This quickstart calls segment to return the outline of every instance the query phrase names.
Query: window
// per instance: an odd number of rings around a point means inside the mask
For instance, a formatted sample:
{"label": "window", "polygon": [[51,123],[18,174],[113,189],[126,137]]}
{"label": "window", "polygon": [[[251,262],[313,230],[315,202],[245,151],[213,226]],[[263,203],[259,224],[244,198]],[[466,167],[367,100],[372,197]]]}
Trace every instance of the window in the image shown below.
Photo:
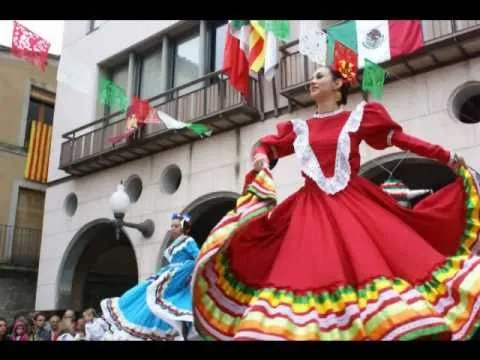
{"label": "window", "polygon": [[462,105],[459,110],[459,114],[458,117],[461,122],[469,124],[478,123],[480,118],[480,95],[478,94],[472,96],[467,100]]}
{"label": "window", "polygon": [[142,99],[147,99],[157,95],[164,91],[162,77],[161,69],[162,57],[162,48],[160,45],[157,49],[143,57],[141,62],[140,79],[140,83],[139,94]]}
{"label": "window", "polygon": [[449,110],[452,115],[461,122],[467,124],[475,124],[480,122],[480,82],[473,81],[463,84],[454,91],[449,100]]}
{"label": "window", "polygon": [[43,216],[44,212],[44,207],[45,193],[40,191],[20,187],[18,194],[17,204],[15,222],[15,226],[23,228],[36,229],[42,229]]}
{"label": "window", "polygon": [[[201,73],[200,70],[200,63],[199,59],[200,53],[200,39],[198,32],[177,42],[174,48],[173,88],[197,79],[198,79]],[[184,89],[183,93],[193,91],[193,86],[187,89]]]}
{"label": "window", "polygon": [[32,96],[30,97],[25,135],[24,147],[28,149],[32,121],[37,121],[46,123],[50,125],[53,125],[54,108],[53,104],[43,100],[37,98]]}
{"label": "window", "polygon": [[216,21],[212,23],[210,34],[210,45],[210,52],[211,50],[210,59],[210,71],[214,72],[217,71],[222,70],[223,66],[224,50],[226,38],[228,23],[224,21],[218,22]]}

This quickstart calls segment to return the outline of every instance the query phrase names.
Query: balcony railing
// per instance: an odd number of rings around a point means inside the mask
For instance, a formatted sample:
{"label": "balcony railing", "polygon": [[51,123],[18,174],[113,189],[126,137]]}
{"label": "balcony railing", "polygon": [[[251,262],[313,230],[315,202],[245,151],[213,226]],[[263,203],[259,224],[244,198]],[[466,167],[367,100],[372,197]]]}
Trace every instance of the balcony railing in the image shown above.
{"label": "balcony railing", "polygon": [[[413,75],[470,58],[480,54],[480,20],[423,20],[424,47],[413,54],[398,58],[382,64],[385,69],[393,75],[386,80],[393,81],[403,77]],[[298,39],[282,46],[281,50],[283,54],[280,64],[280,93],[293,103],[302,106],[307,106],[312,103],[305,86],[318,66],[298,51]]]}
{"label": "balcony railing", "polygon": [[[61,146],[60,168],[74,175],[82,175],[157,152],[195,140],[198,136],[187,131],[173,131],[166,129],[163,124],[147,124],[140,133],[136,135],[134,145],[131,138],[112,144],[109,139],[124,133],[126,123],[125,114],[118,112],[73,130],[63,135],[67,140]],[[222,132],[241,125],[257,121],[263,117],[263,95],[258,80],[252,79],[250,97],[246,99],[230,85],[226,78],[219,72],[215,72],[191,82],[167,91],[152,98],[148,99],[152,106],[184,122],[201,122],[208,125],[214,133]]]}
{"label": "balcony railing", "polygon": [[38,268],[41,240],[41,230],[0,224],[0,265],[6,265],[33,268]]}

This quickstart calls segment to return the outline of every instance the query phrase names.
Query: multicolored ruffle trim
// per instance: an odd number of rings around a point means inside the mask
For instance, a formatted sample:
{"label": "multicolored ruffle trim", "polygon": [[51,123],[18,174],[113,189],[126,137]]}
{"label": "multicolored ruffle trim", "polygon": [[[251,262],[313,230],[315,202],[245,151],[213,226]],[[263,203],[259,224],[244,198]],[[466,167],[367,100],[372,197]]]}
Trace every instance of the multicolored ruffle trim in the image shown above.
{"label": "multicolored ruffle trim", "polygon": [[154,329],[146,327],[139,326],[136,324],[130,323],[123,315],[119,308],[118,301],[119,298],[109,298],[103,300],[101,303],[102,315],[109,325],[112,339],[133,340],[142,340],[146,341],[150,340],[157,341],[170,341],[176,339],[179,335],[179,333],[173,329],[165,332],[158,329]]}

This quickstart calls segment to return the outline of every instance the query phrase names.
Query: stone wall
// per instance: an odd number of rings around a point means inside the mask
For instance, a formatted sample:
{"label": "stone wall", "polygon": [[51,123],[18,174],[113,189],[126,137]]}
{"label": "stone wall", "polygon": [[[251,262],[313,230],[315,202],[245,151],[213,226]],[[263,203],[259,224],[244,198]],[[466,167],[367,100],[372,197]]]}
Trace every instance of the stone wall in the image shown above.
{"label": "stone wall", "polygon": [[0,317],[5,317],[10,322],[12,321],[14,316],[19,313],[27,313],[33,311],[35,306],[35,295],[37,279],[37,273],[34,271],[21,270],[9,268],[0,267]]}

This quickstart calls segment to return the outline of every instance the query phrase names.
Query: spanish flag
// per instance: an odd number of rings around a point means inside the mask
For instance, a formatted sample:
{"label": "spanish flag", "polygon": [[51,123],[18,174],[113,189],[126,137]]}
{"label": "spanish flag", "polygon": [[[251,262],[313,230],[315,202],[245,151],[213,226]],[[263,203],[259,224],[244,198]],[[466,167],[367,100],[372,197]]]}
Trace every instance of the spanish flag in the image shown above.
{"label": "spanish flag", "polygon": [[32,121],[29,142],[27,159],[24,176],[27,180],[43,183],[47,183],[50,150],[52,131],[52,126],[42,122]]}

